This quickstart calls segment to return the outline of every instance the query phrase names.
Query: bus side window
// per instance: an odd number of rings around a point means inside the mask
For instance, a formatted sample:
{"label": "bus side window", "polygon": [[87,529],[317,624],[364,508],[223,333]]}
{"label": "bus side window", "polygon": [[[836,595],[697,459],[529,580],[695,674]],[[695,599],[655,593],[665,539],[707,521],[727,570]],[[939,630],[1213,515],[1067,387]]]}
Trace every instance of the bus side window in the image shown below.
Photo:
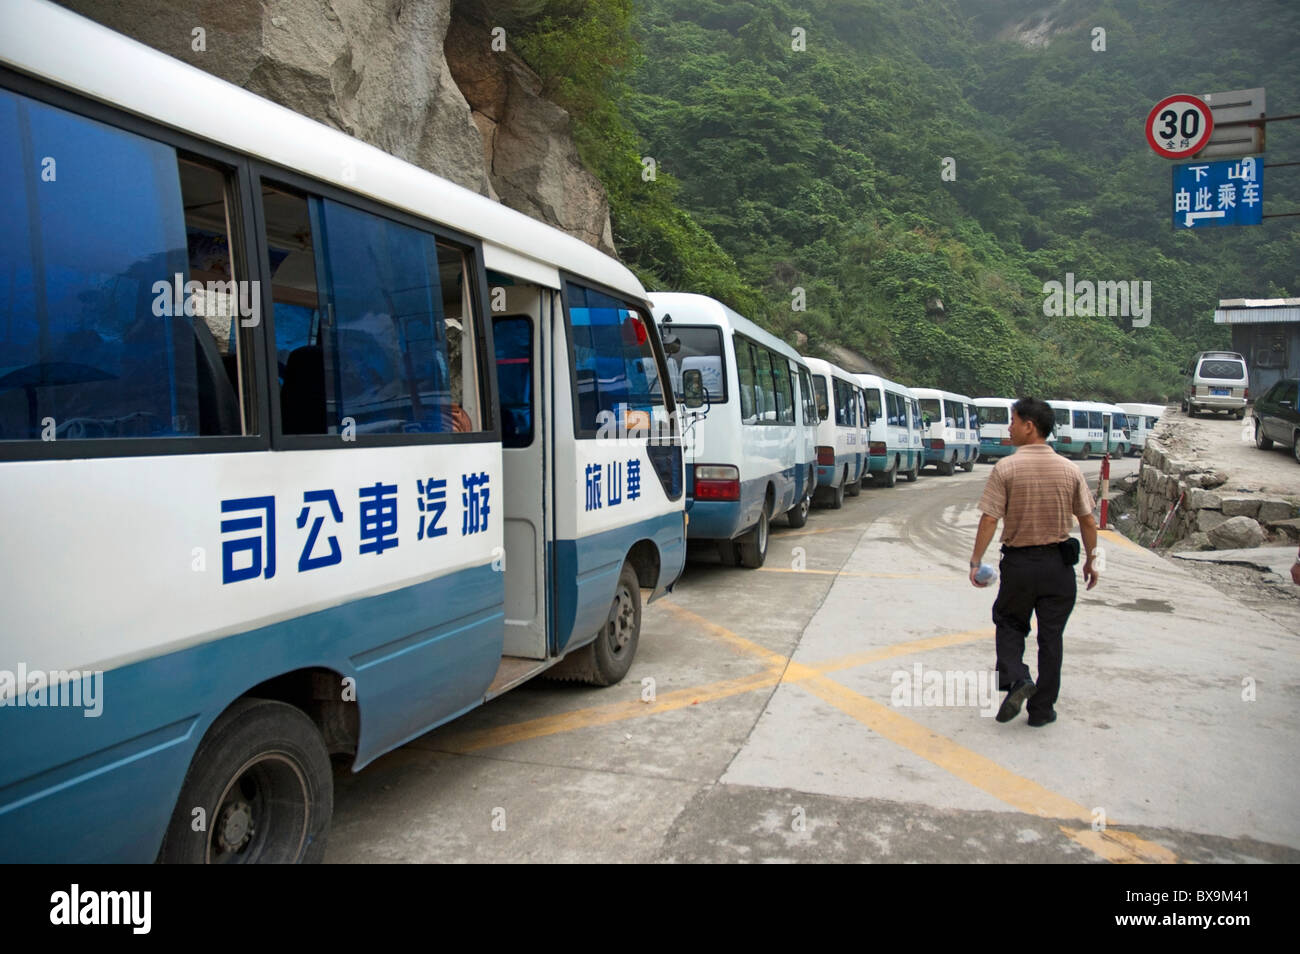
{"label": "bus side window", "polygon": [[[251,390],[240,401],[240,340],[249,340],[236,319],[240,301],[227,206],[228,175],[212,165],[180,158],[172,146],[0,89],[0,214],[4,235],[0,239],[0,440],[162,438],[242,435],[251,416]],[[56,183],[43,183],[30,157],[59,156]],[[243,297],[250,312],[258,306],[247,288]]]}
{"label": "bus side window", "polygon": [[754,361],[750,343],[746,339],[733,335],[738,374],[738,388],[740,395],[740,408],[742,423],[752,423],[756,420],[755,381]]}
{"label": "bus side window", "polygon": [[484,430],[470,293],[468,252],[429,233],[328,199],[304,195],[264,182],[263,195],[271,269],[276,350],[280,373],[280,424],[285,434],[339,434],[351,424],[357,434],[449,433]]}
{"label": "bus side window", "polygon": [[532,322],[527,316],[507,316],[494,319],[493,327],[502,428],[503,447],[520,448],[530,446],[533,439],[533,385]]}
{"label": "bus side window", "polygon": [[578,395],[578,429],[584,432],[597,432],[605,423],[601,414],[616,415],[618,424],[638,429],[642,426],[633,420],[629,426],[629,411],[639,411],[652,419],[644,423],[653,426],[656,409],[663,411],[666,406],[664,393],[658,379],[656,358],[650,339],[653,329],[648,315],[607,294],[569,282],[566,293],[575,361],[573,372]]}

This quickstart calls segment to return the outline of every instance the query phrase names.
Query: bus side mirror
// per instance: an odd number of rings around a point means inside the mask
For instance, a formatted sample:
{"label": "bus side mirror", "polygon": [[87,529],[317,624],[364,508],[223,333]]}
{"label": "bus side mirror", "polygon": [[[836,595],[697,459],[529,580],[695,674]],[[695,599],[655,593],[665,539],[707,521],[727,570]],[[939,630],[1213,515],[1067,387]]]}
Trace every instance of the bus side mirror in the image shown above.
{"label": "bus side mirror", "polygon": [[705,402],[705,391],[701,371],[697,369],[688,369],[683,374],[683,381],[684,401],[687,408],[694,409],[703,406]]}

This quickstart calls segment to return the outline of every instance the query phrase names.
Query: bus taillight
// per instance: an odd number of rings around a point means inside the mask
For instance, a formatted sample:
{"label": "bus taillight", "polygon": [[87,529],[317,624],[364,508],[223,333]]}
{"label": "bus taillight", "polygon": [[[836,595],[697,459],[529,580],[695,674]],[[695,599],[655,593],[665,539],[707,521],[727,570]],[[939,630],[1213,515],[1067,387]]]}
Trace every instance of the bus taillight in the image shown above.
{"label": "bus taillight", "polygon": [[740,497],[740,485],[738,467],[727,465],[696,465],[694,469],[694,500],[737,501]]}

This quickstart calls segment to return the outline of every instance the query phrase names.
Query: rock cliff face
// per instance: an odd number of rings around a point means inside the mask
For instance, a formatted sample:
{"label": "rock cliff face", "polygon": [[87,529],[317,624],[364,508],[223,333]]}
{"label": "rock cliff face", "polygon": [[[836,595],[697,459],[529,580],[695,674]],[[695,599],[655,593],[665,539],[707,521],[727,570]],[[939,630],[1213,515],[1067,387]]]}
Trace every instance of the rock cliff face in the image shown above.
{"label": "rock cliff face", "polygon": [[489,196],[613,253],[607,198],[598,181],[582,167],[572,142],[568,113],[538,95],[538,78],[513,53],[492,51],[490,35],[481,27],[453,20],[451,0],[61,0],[64,6],[161,51],[362,140],[468,188]]}

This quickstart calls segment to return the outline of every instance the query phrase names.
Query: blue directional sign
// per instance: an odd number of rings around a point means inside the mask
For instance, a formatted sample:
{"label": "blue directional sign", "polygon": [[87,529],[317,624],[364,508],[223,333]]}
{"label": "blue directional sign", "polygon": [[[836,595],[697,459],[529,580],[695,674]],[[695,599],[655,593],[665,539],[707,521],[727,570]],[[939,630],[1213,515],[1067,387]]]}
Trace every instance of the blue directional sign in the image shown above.
{"label": "blue directional sign", "polygon": [[1173,227],[1177,229],[1237,225],[1259,225],[1262,221],[1262,161],[1254,157],[1232,160],[1205,162],[1173,167]]}

